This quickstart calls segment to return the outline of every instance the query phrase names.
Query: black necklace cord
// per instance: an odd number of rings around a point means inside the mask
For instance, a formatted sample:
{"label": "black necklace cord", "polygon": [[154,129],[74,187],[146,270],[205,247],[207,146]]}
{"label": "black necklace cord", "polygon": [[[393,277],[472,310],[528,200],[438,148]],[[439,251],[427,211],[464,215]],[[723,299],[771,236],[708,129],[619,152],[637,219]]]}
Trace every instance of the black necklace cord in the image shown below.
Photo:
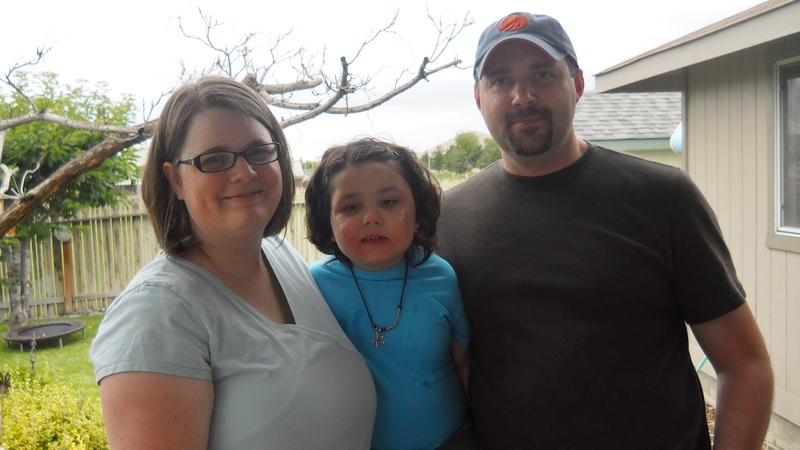
{"label": "black necklace cord", "polygon": [[[353,278],[369,318],[372,328],[378,333],[384,332],[394,328],[398,325],[404,299],[404,292],[406,287],[408,274],[409,262],[409,258],[405,257],[405,270],[403,283],[395,320],[392,325],[385,327],[378,327],[375,323],[372,317],[364,295],[356,276],[352,268],[350,270],[351,274]],[[383,343],[382,338],[380,343]]]}

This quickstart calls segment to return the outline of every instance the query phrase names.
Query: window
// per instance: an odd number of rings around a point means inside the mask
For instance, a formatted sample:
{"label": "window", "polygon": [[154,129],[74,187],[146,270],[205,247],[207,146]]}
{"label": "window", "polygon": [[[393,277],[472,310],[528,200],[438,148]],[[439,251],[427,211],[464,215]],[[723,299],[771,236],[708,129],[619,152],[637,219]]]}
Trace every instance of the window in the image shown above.
{"label": "window", "polygon": [[800,236],[800,61],[780,67],[780,91],[779,95],[780,107],[779,129],[780,137],[779,174],[778,189],[780,190],[778,220],[778,232],[787,234]]}

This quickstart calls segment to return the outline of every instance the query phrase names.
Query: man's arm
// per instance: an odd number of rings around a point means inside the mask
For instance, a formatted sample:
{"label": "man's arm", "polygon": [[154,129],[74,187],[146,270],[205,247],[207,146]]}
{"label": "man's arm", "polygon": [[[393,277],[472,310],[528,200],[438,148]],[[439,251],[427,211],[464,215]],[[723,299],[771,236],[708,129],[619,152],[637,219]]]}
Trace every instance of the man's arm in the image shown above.
{"label": "man's arm", "polygon": [[468,387],[468,382],[470,362],[469,355],[467,349],[465,348],[455,340],[453,340],[451,346],[451,352],[454,363],[463,387],[466,393]]}
{"label": "man's arm", "polygon": [[744,304],[732,312],[709,322],[691,325],[694,334],[717,374],[716,422],[715,427],[714,446],[715,450],[744,449],[760,449],[769,424],[773,395],[773,376],[769,355],[762,336],[748,306]]}

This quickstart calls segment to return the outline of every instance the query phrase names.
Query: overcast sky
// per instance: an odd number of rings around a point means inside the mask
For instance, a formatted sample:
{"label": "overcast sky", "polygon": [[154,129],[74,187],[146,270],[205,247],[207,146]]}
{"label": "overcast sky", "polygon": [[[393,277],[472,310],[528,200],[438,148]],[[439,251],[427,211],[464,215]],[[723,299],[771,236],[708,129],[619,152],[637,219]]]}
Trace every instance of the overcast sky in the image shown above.
{"label": "overcast sky", "polygon": [[[32,70],[56,72],[64,84],[74,83],[78,79],[107,82],[114,94],[131,93],[139,104],[150,104],[179,81],[182,60],[188,67],[204,67],[212,60],[207,48],[182,36],[177,21],[178,16],[189,29],[199,32],[203,29],[197,7],[225,24],[217,30],[220,44],[234,45],[245,32],[260,32],[257,42],[264,48],[271,37],[291,32],[281,48],[288,50],[304,46],[312,55],[325,53],[327,64],[336,70],[340,56],[352,59],[361,42],[372,32],[388,24],[395,11],[399,11],[395,35],[384,35],[371,45],[372,50],[360,56],[350,71],[361,74],[379,74],[373,96],[382,95],[403,67],[416,68],[423,57],[429,54],[436,35],[426,15],[426,5],[432,15],[446,22],[460,21],[468,13],[475,24],[464,31],[439,62],[461,58],[463,70],[449,68],[371,112],[354,115],[319,117],[285,130],[295,157],[317,159],[326,148],[366,134],[392,140],[421,152],[454,137],[460,131],[487,131],[473,101],[471,69],[478,37],[485,27],[508,13],[519,11],[548,14],[559,20],[570,35],[590,90],[594,88],[593,75],[616,64],[759,4],[760,0],[673,0],[667,3],[636,0],[544,0],[536,2],[511,0],[474,1],[370,0],[327,1],[307,0],[272,1],[140,0],[129,2],[78,0],[2,1],[0,25],[0,69],[3,75],[18,61],[29,60],[42,45],[54,46],[44,62]],[[286,113],[274,109],[279,118]]]}

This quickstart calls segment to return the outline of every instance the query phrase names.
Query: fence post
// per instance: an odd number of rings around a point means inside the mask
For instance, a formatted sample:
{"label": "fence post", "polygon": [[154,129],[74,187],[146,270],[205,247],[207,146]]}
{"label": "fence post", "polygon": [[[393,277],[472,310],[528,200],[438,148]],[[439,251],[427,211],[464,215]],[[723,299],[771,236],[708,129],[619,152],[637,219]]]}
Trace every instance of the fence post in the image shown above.
{"label": "fence post", "polygon": [[61,241],[63,258],[64,262],[63,273],[64,306],[64,313],[69,313],[73,312],[73,282],[71,250],[71,240]]}

